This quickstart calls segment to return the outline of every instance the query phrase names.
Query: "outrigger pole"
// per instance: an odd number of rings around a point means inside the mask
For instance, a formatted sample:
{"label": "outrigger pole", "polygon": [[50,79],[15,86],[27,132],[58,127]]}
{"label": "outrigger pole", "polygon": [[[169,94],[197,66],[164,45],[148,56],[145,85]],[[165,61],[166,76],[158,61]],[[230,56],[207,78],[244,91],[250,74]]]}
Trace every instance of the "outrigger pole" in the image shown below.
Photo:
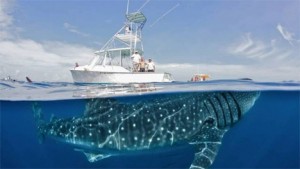
{"label": "outrigger pole", "polygon": [[179,3],[176,4],[176,5],[171,8],[166,12],[162,15],[150,25],[150,27],[154,26],[154,25],[167,15],[174,10],[181,4]]}
{"label": "outrigger pole", "polygon": [[150,1],[151,0],[147,0],[137,11],[138,12],[147,5]]}

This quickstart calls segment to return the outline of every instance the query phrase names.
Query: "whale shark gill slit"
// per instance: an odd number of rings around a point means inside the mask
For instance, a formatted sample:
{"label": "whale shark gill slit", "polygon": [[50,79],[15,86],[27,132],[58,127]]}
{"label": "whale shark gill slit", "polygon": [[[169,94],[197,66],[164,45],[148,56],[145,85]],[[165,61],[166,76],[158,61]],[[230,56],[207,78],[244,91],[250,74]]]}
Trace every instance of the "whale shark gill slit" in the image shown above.
{"label": "whale shark gill slit", "polygon": [[210,113],[214,115],[216,118],[217,123],[219,126],[219,121],[220,117],[219,117],[216,109],[212,101],[211,100],[210,98],[209,100],[208,98],[207,103],[209,106],[207,107],[211,107],[211,112]]}
{"label": "whale shark gill slit", "polygon": [[[173,145],[180,142],[187,142],[195,147],[195,158],[190,168],[208,168],[213,162],[217,153],[223,137],[227,130],[240,120],[243,115],[250,109],[259,96],[259,92],[228,92],[214,91],[206,92],[160,94],[150,97],[137,96],[132,100],[127,101],[123,98],[119,100],[116,98],[95,98],[86,100],[85,109],[82,115],[76,117],[64,118],[54,118],[48,123],[44,120],[41,108],[37,103],[33,103],[32,110],[33,110],[38,132],[39,138],[51,137],[65,142],[81,148],[79,151],[84,153],[90,162],[94,162],[111,156],[119,155],[138,150],[144,150]],[[111,152],[103,151],[105,149],[114,150],[113,155]]]}
{"label": "whale shark gill slit", "polygon": [[232,125],[236,123],[239,119],[238,116],[238,111],[236,106],[234,105],[236,104],[235,101],[234,101],[232,96],[227,93],[224,93],[224,95],[228,103],[229,109],[231,113],[232,121]]}
{"label": "whale shark gill slit", "polygon": [[226,121],[228,122],[228,126],[231,125],[229,126],[233,125],[234,120],[233,119],[233,113],[230,107],[229,101],[228,100],[225,94],[223,93],[222,92],[219,96],[219,99],[222,100],[224,108],[225,109],[229,112],[226,114],[226,119],[227,119]]}
{"label": "whale shark gill slit", "polygon": [[222,93],[218,95],[216,96],[218,97],[216,97],[218,101],[222,108],[223,116],[225,122],[225,126],[231,126],[231,113],[228,106],[229,106],[228,103],[222,94]]}
{"label": "whale shark gill slit", "polygon": [[226,127],[226,124],[224,116],[224,109],[223,109],[221,104],[218,100],[217,98],[218,94],[215,94],[214,96],[210,98],[211,102],[212,103],[216,114],[217,114],[218,118],[218,126],[219,128],[223,128]]}
{"label": "whale shark gill slit", "polygon": [[228,94],[231,96],[233,100],[238,111],[238,121],[240,119],[242,115],[240,106],[238,102],[235,97],[234,97],[232,93],[229,92]]}
{"label": "whale shark gill slit", "polygon": [[224,114],[228,113],[224,107],[223,105],[226,103],[222,102],[221,101],[219,97],[220,96],[222,95],[216,95],[215,98],[217,104],[218,104],[220,112],[219,110],[219,114],[221,115],[224,122],[224,126],[227,126],[228,124],[227,120],[226,119],[226,115]]}

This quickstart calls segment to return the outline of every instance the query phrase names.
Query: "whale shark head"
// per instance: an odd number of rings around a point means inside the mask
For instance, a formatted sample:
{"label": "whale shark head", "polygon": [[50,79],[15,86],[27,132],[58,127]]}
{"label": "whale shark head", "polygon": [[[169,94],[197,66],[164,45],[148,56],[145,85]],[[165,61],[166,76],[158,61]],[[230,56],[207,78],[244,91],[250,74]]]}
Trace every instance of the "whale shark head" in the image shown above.
{"label": "whale shark head", "polygon": [[206,111],[203,111],[203,109],[200,109],[201,113],[206,112],[207,116],[210,120],[210,123],[214,122],[215,124],[216,122],[217,127],[221,129],[230,127],[232,126],[240,120],[245,113],[249,111],[249,110],[254,104],[260,94],[260,92],[256,91],[235,91],[231,92],[212,92],[214,93],[209,92],[206,96],[204,96],[205,99],[199,103],[202,108],[203,106]]}

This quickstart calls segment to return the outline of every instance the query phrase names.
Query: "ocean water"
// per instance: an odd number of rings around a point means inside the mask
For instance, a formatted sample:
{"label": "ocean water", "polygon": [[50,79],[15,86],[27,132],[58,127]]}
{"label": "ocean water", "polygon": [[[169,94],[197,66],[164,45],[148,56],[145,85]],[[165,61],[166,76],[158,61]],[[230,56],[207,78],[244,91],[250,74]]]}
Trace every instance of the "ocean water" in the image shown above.
{"label": "ocean water", "polygon": [[[1,168],[189,168],[194,158],[196,149],[184,139],[175,144],[133,151],[123,151],[117,155],[94,162],[89,162],[84,154],[78,150],[78,146],[67,143],[62,138],[56,139],[46,135],[41,136],[38,126],[41,119],[46,123],[59,121],[54,119],[68,119],[84,117],[84,113],[92,113],[95,108],[96,112],[110,112],[105,109],[97,108],[98,104],[95,100],[108,105],[105,100],[117,100],[118,102],[109,108],[116,108],[121,106],[138,104],[142,99],[142,104],[149,105],[149,110],[155,112],[155,105],[167,101],[172,107],[172,101],[181,98],[188,104],[193,102],[193,98],[197,96],[205,100],[213,95],[224,96],[228,93],[245,93],[260,92],[259,96],[253,105],[236,123],[226,127],[227,131],[222,138],[221,143],[212,164],[209,168],[299,168],[299,155],[300,150],[299,145],[300,83],[296,82],[265,83],[245,80],[220,80],[195,83],[183,82],[148,84],[108,85],[102,85],[62,83],[51,83],[47,82],[35,83],[0,81],[0,106],[1,138],[0,147],[1,151],[0,158]],[[207,109],[217,111],[216,104],[213,109]],[[113,116],[120,116],[115,111]],[[109,123],[102,119],[101,123]],[[216,127],[224,128],[220,124]],[[185,97],[191,101],[184,100]],[[125,109],[131,113],[130,109]],[[231,102],[226,100],[228,104]]]}

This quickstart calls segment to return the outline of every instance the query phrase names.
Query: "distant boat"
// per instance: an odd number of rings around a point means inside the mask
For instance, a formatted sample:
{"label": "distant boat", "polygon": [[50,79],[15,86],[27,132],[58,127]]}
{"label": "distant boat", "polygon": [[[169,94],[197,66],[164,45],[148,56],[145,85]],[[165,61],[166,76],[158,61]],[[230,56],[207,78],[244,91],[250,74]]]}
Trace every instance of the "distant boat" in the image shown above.
{"label": "distant boat", "polygon": [[144,51],[142,41],[142,30],[145,24],[147,19],[143,13],[138,11],[133,13],[126,14],[126,21],[122,28],[103,46],[101,50],[95,52],[95,56],[92,61],[88,65],[80,66],[76,63],[75,68],[70,70],[75,83],[139,83],[162,82],[170,82],[174,81],[172,75],[169,73],[143,72],[134,71],[132,62],[131,58],[132,54],[137,50],[139,54],[143,55]]}
{"label": "distant boat", "polygon": [[209,75],[207,74],[194,74],[191,79],[190,81],[192,82],[205,81],[209,78]]}

